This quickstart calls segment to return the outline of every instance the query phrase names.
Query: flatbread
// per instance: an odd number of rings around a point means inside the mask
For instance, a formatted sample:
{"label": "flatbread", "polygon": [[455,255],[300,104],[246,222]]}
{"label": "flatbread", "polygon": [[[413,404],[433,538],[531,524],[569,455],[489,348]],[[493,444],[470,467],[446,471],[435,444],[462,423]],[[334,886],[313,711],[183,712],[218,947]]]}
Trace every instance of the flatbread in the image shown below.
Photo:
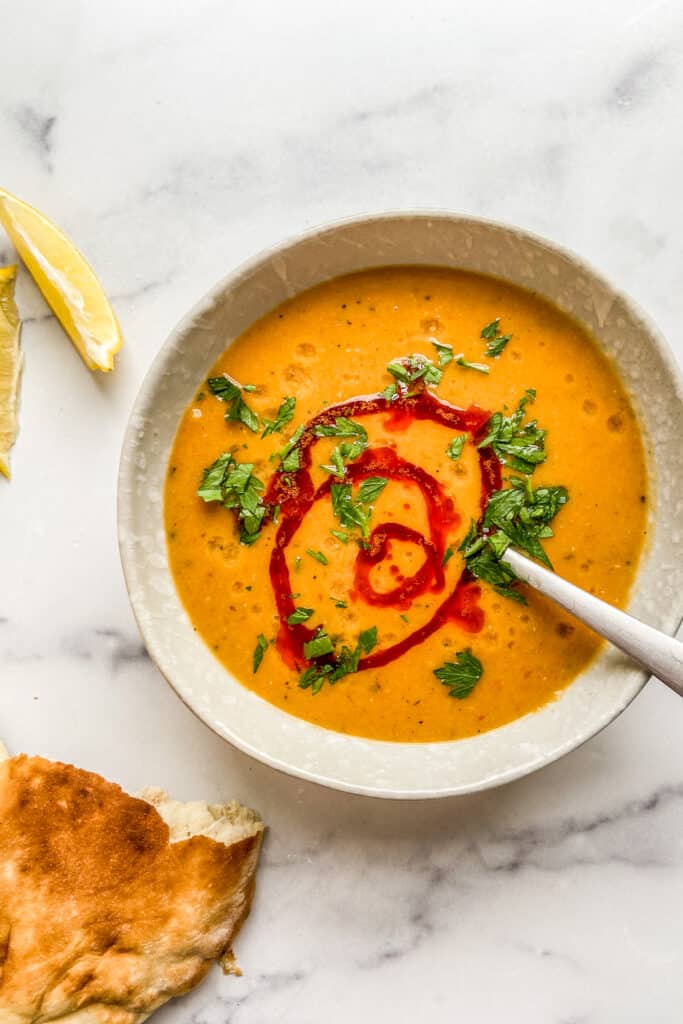
{"label": "flatbread", "polygon": [[228,972],[236,970],[230,943],[249,911],[262,832],[259,817],[239,805],[180,804],[156,789],[136,799],[97,775],[37,757],[20,756],[0,761],[0,1024],[20,1024],[57,1020],[75,1024],[136,1024],[169,999],[189,990],[203,978],[213,961],[220,961]]}

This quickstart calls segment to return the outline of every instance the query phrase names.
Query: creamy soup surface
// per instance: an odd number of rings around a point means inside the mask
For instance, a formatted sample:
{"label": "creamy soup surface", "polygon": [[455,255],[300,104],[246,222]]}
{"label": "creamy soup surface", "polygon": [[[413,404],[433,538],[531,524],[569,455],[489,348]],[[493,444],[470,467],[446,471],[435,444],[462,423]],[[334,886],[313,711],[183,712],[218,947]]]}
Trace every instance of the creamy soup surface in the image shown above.
{"label": "creamy soup surface", "polygon": [[[625,605],[646,537],[647,477],[642,440],[633,410],[614,369],[579,324],[534,295],[493,278],[436,268],[392,267],[336,278],[292,299],[257,322],[227,349],[209,374],[255,388],[239,395],[249,411],[241,420],[225,420],[225,411],[239,409],[202,384],[180,424],[169,464],[165,504],[169,556],[177,589],[197,632],[241,683],[285,711],[331,730],[389,741],[441,741],[471,736],[505,724],[553,700],[595,656],[601,641],[574,619],[522,585],[511,586],[527,604],[501,596],[487,581],[468,574],[460,544],[482,514],[483,476],[497,460],[500,489],[521,474],[480,448],[491,413],[513,414],[528,388],[537,394],[525,407],[523,425],[534,419],[545,432],[545,457],[530,476],[531,491],[557,485],[566,488],[568,499],[551,521],[554,534],[541,542],[556,572],[616,606]],[[229,452],[233,467],[247,463],[264,486],[258,500],[270,503],[254,543],[241,543],[236,509],[197,496],[204,469]],[[420,367],[415,353],[445,364],[439,385],[418,378],[385,399],[379,394],[395,381],[386,366]],[[362,525],[344,525],[332,501],[332,484],[345,485]],[[262,438],[285,398],[296,398],[291,420]],[[295,429],[316,421],[315,435],[285,451]],[[325,410],[361,396],[364,400],[327,414]],[[318,685],[299,685],[310,668]],[[348,671],[330,681],[341,660]],[[493,338],[501,354],[486,355]],[[454,665],[455,677],[434,672]],[[311,466],[302,476],[296,459]],[[447,679],[459,680],[454,695]]]}

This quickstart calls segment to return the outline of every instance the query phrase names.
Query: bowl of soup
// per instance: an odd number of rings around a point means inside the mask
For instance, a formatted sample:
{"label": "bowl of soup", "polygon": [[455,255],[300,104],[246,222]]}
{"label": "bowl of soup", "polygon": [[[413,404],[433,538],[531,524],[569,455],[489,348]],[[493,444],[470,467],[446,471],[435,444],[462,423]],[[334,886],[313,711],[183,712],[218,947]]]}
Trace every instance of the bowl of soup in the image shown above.
{"label": "bowl of soup", "polygon": [[595,595],[671,633],[681,619],[683,544],[678,519],[683,409],[680,373],[664,341],[633,303],[574,256],[525,231],[443,213],[372,216],[333,225],[267,251],[217,284],[170,335],[143,383],[124,439],[119,480],[119,536],[123,567],[134,612],[150,655],[184,702],[219,735],[258,759],[293,775],[352,792],[402,798],[448,795],[500,784],[543,766],[582,743],[622,712],[646,681],[641,670],[559,607],[517,582],[500,557],[510,542]]}

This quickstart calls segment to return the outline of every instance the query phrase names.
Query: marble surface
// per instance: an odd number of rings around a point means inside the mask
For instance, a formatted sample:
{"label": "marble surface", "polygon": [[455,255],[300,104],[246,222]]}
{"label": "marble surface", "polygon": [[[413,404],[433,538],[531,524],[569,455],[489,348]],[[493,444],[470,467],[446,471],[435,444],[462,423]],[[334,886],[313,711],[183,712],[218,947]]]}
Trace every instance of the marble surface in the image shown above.
{"label": "marble surface", "polygon": [[[176,699],[144,654],[127,601],[115,541],[115,483],[121,432],[140,380],[168,330],[213,281],[269,242],[339,216],[388,208],[441,207],[518,223],[576,250],[617,282],[652,314],[683,359],[680,237],[683,230],[683,10],[677,0],[465,2],[303,2],[85,3],[0,0],[3,29],[0,100],[2,183],[46,211],[79,241],[115,302],[127,340],[116,373],[105,379],[87,373],[24,273],[18,292],[26,323],[22,424],[12,485],[0,487],[0,733],[12,751],[37,751],[103,772],[133,790],[154,781],[181,798],[236,796],[260,809],[270,826],[254,911],[236,945],[245,977],[224,979],[216,970],[195,993],[158,1013],[164,1024],[251,1024],[448,1019],[535,1024],[680,1021],[683,1001],[683,710],[671,693],[653,682],[617,722],[585,747],[535,776],[482,795],[430,803],[391,804],[319,790],[257,765],[217,739]],[[12,257],[10,246],[0,238],[0,258]]]}

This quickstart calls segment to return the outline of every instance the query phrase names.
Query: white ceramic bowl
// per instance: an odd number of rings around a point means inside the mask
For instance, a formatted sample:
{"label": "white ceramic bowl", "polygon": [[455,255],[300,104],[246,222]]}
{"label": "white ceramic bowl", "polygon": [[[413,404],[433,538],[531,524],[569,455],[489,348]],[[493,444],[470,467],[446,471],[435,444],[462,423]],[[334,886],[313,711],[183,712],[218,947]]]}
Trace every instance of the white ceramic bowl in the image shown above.
{"label": "white ceramic bowl", "polygon": [[476,737],[454,742],[402,744],[345,736],[292,717],[243,687],[216,659],[193,629],[174,587],[168,563],[163,520],[163,489],[168,458],[180,417],[219,354],[255,320],[291,296],[335,275],[392,264],[429,264],[485,272],[538,292],[586,325],[615,364],[634,401],[645,434],[654,500],[651,540],[638,573],[629,610],[661,629],[672,633],[680,618],[683,599],[683,545],[679,481],[683,480],[683,389],[680,373],[663,339],[632,303],[576,257],[536,237],[498,224],[447,214],[380,215],[337,224],[266,251],[216,285],[171,334],[153,364],[138,395],[124,439],[120,469],[118,505],[120,550],[131,603],[150,655],[184,702],[211,728],[240,749],[278,769],[332,787],[381,797],[418,798],[462,793],[500,784],[535,770],[576,747],[604,727],[628,705],[645,682],[644,674],[613,649],[608,649],[552,703],[505,726]]}

